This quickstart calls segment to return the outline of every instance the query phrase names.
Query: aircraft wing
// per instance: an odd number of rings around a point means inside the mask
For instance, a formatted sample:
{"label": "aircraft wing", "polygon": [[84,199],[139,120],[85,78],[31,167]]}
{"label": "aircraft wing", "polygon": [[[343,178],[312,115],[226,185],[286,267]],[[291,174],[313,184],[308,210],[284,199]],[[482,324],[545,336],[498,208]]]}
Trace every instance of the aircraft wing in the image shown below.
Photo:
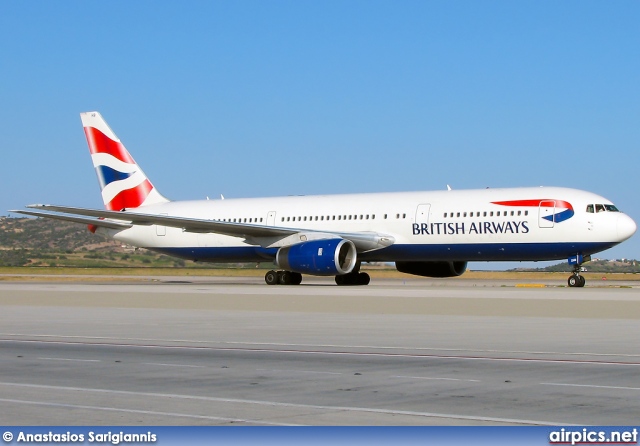
{"label": "aircraft wing", "polygon": [[156,225],[179,228],[185,232],[204,233],[214,233],[236,237],[242,237],[251,243],[271,247],[279,247],[297,243],[309,239],[336,237],[352,240],[359,252],[383,248],[394,243],[395,239],[387,235],[370,232],[349,233],[317,231],[305,229],[289,228],[201,219],[140,213],[125,211],[120,212],[114,211],[50,205],[31,205],[27,208],[38,209],[38,211],[10,211],[23,214],[89,224],[114,229],[126,229],[135,225]]}

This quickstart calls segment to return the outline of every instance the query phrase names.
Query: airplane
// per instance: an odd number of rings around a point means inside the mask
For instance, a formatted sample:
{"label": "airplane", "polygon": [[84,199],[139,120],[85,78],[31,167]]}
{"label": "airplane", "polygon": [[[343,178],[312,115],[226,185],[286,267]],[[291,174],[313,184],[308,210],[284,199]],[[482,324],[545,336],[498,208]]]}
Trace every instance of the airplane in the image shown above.
{"label": "airplane", "polygon": [[394,262],[398,271],[417,276],[442,278],[459,276],[465,272],[468,261],[541,261],[565,259],[574,269],[568,280],[569,287],[583,287],[586,281],[580,274],[582,264],[590,260],[592,255],[612,247],[631,237],[637,229],[636,223],[605,198],[587,191],[556,187],[536,187],[432,191],[227,199],[191,201],[172,201],[162,196],[99,113],[94,111],[80,114],[104,202],[105,210],[53,205],[29,205],[28,209],[10,212],[87,224],[90,231],[130,245],[197,262],[272,262],[278,267],[265,273],[265,282],[270,285],[298,285],[303,275],[334,276],[337,285],[368,285],[371,277],[360,270],[363,262]]}

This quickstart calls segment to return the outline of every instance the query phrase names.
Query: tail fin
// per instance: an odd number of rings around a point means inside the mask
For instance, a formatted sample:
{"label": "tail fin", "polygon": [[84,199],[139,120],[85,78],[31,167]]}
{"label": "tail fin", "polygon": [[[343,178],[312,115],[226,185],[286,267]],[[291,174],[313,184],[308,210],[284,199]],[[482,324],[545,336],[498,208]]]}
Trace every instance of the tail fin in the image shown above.
{"label": "tail fin", "polygon": [[81,113],[81,118],[93,162],[100,185],[105,208],[109,210],[120,211],[124,209],[136,208],[147,205],[168,202],[154,187],[123,145],[98,112]]}

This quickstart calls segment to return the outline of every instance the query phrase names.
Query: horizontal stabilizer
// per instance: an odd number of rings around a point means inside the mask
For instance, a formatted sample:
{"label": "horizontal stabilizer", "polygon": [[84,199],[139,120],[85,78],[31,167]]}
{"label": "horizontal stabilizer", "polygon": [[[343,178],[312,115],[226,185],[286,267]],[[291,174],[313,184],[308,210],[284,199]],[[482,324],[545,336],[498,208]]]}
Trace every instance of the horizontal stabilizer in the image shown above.
{"label": "horizontal stabilizer", "polygon": [[130,228],[132,225],[126,223],[88,217],[68,215],[48,213],[47,212],[16,210],[11,210],[10,212],[37,217],[48,218],[83,224],[93,225],[106,228],[121,230]]}

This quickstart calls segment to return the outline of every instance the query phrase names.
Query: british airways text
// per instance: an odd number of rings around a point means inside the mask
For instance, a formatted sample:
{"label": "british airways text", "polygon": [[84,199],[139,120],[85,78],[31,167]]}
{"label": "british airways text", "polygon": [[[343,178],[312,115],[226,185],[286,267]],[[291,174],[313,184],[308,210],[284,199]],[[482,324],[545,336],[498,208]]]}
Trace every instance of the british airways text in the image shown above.
{"label": "british airways text", "polygon": [[503,234],[507,233],[520,234],[525,234],[529,232],[528,221],[484,222],[473,222],[469,224],[462,222],[457,222],[419,223],[412,224],[413,235],[457,235],[480,234]]}

